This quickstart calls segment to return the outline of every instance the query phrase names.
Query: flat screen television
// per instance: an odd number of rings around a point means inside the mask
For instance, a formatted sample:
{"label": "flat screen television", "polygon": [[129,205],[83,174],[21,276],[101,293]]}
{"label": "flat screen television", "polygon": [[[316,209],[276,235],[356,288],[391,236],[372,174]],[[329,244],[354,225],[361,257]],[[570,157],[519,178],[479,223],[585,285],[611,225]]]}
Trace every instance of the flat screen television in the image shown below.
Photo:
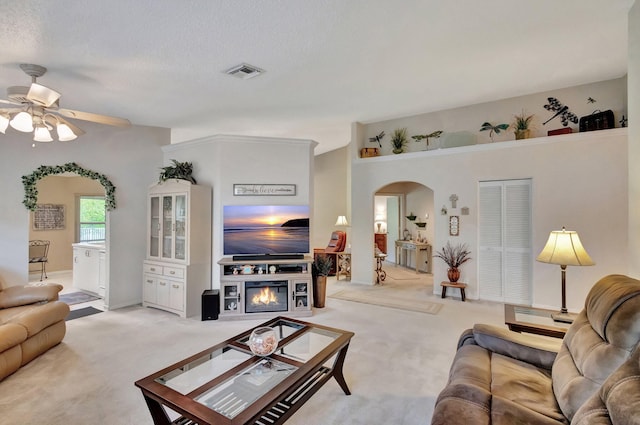
{"label": "flat screen television", "polygon": [[305,254],[310,252],[309,205],[229,205],[223,207],[223,235],[224,255],[276,255]]}

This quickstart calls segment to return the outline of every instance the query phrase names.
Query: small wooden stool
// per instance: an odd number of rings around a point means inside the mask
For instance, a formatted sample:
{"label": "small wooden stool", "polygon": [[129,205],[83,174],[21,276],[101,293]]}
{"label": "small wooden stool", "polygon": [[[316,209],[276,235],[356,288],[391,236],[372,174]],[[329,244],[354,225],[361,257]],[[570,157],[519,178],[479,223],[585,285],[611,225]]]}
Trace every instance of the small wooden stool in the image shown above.
{"label": "small wooden stool", "polygon": [[442,282],[441,283],[442,291],[441,298],[445,298],[446,297],[446,293],[447,287],[451,287],[460,289],[461,296],[461,300],[464,302],[466,299],[465,289],[467,285],[467,284],[463,283],[444,281]]}

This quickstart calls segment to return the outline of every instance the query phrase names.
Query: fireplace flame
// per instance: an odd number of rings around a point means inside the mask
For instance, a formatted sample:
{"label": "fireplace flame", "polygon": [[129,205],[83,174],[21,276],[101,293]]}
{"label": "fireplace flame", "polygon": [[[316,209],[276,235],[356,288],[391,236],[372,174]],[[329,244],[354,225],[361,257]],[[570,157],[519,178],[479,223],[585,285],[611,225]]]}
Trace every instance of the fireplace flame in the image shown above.
{"label": "fireplace flame", "polygon": [[258,293],[253,296],[251,301],[254,306],[260,304],[264,305],[268,305],[272,303],[277,304],[278,302],[276,293],[272,291],[269,287],[266,287],[261,289],[259,293]]}

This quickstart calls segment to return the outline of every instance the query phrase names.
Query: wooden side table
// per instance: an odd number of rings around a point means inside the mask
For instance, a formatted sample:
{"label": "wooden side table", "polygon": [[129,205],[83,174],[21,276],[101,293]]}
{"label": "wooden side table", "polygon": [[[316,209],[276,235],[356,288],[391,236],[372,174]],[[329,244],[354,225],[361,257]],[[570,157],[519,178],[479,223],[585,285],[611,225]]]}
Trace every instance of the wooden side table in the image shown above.
{"label": "wooden side table", "polygon": [[551,337],[559,338],[563,338],[570,324],[561,322],[556,322],[551,318],[551,314],[558,311],[517,305],[504,304],[505,316],[505,323],[511,331],[529,333]]}
{"label": "wooden side table", "polygon": [[461,300],[463,303],[466,299],[465,289],[467,286],[467,284],[463,283],[444,281],[442,281],[441,284],[442,289],[442,293],[441,298],[445,298],[446,297],[446,293],[447,287],[457,288],[460,290],[461,296]]}

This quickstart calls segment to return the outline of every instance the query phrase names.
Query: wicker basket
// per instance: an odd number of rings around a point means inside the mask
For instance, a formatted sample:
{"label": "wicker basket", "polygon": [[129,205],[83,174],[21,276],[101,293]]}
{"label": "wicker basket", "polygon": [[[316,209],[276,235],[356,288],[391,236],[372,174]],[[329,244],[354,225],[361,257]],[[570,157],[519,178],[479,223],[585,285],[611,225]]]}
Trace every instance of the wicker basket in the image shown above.
{"label": "wicker basket", "polygon": [[379,148],[362,148],[360,154],[361,158],[372,157],[379,156]]}

